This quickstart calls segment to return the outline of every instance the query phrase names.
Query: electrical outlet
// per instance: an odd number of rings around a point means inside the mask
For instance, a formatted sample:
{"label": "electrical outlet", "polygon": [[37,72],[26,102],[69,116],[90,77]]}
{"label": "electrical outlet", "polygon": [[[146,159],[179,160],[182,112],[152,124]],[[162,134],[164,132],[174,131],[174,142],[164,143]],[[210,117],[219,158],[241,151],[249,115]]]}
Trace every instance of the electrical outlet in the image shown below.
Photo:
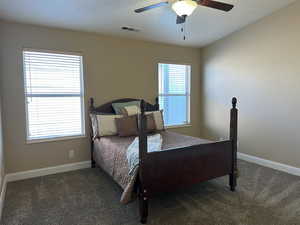
{"label": "electrical outlet", "polygon": [[74,158],[75,152],[73,149],[71,150],[69,150],[69,159],[70,159]]}

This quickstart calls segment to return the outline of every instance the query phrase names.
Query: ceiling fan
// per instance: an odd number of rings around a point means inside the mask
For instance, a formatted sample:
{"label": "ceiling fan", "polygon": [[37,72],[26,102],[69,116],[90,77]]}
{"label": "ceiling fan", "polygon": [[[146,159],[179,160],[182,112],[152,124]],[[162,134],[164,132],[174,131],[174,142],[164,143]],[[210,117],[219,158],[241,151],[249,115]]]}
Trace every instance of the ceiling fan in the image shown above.
{"label": "ceiling fan", "polygon": [[185,23],[187,17],[191,15],[198,5],[216,9],[219,10],[227,12],[231,10],[234,6],[230,4],[225,3],[211,0],[178,0],[173,3],[172,1],[167,1],[154,4],[141,8],[135,10],[136,13],[141,13],[145,11],[163,6],[170,4],[172,4],[172,9],[176,12],[177,16],[176,24],[180,24]]}

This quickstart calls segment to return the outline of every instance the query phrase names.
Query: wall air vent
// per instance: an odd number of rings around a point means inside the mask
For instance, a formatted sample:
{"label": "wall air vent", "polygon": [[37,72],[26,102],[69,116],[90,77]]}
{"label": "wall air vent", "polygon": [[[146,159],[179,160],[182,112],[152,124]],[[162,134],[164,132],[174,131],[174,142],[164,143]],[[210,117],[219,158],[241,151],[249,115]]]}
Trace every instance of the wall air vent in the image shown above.
{"label": "wall air vent", "polygon": [[124,30],[134,32],[138,32],[141,30],[130,27],[127,27],[125,26],[121,28]]}

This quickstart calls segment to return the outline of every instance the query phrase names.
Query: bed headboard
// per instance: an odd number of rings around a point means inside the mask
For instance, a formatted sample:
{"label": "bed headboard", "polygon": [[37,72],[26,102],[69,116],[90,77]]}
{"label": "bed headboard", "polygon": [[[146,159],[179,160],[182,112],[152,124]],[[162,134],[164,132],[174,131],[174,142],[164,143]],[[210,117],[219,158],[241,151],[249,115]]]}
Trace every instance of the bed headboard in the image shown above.
{"label": "bed headboard", "polygon": [[[133,101],[141,101],[141,99],[137,99],[127,98],[118,99],[111,101],[99,106],[95,106],[94,103],[94,99],[92,98],[90,98],[90,104],[89,111],[92,113],[98,113],[113,114],[115,113],[112,106],[112,103],[123,103]],[[144,102],[144,110],[147,111],[154,111],[159,110],[158,98],[155,99],[155,104],[151,104],[147,102]]]}

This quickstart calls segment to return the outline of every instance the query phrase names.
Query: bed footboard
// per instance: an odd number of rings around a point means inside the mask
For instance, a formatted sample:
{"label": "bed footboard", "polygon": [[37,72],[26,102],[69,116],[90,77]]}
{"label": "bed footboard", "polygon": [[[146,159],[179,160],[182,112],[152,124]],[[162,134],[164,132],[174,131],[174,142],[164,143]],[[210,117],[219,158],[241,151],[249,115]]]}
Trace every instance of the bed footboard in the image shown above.
{"label": "bed footboard", "polygon": [[143,163],[144,164],[143,183],[147,191],[149,197],[159,192],[166,192],[188,186],[215,178],[231,174],[232,158],[232,141],[223,141],[214,143],[196,145],[188,147],[162,151],[160,152],[152,152],[147,154]]}
{"label": "bed footboard", "polygon": [[148,199],[156,193],[161,192],[167,192],[177,188],[183,187],[222,176],[229,175],[229,182],[231,191],[235,190],[237,183],[237,131],[238,111],[236,107],[237,99],[233,97],[232,102],[232,107],[230,115],[230,139],[226,141],[197,145],[181,148],[149,153],[147,151],[146,118],[144,112],[144,100],[141,101],[141,109],[139,137],[139,194],[141,222],[146,224],[148,213]]}

